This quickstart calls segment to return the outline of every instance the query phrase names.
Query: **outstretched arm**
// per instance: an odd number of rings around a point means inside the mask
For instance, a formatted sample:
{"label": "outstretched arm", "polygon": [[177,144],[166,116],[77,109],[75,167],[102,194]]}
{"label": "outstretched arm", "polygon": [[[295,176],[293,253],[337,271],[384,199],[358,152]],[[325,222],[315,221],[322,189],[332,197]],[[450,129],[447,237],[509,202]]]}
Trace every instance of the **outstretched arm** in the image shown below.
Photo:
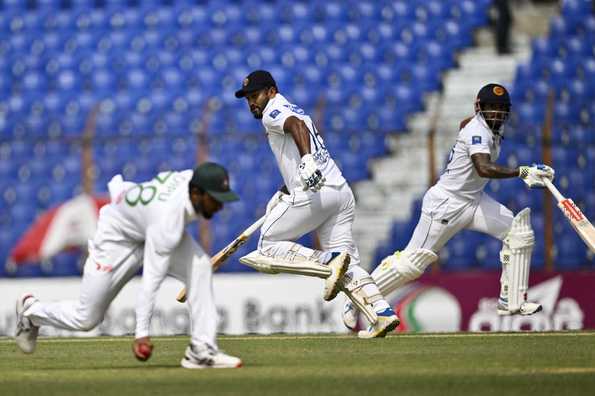
{"label": "outstretched arm", "polygon": [[518,168],[510,168],[491,163],[489,154],[481,153],[476,153],[471,156],[475,168],[479,175],[484,178],[496,179],[500,179],[518,177],[522,179],[530,188],[544,188],[543,177],[553,181],[555,171],[550,167],[543,164],[534,164],[531,166],[522,166]]}
{"label": "outstretched arm", "polygon": [[512,168],[501,166],[490,161],[490,154],[482,153],[476,153],[471,156],[474,166],[478,174],[483,178],[498,179],[511,178],[519,176],[519,168]]}

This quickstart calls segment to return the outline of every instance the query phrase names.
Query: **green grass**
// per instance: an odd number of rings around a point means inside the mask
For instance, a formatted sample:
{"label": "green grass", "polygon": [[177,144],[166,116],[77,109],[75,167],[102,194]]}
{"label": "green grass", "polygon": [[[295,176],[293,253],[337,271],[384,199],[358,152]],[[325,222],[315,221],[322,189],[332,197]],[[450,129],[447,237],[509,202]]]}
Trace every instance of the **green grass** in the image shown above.
{"label": "green grass", "polygon": [[131,337],[76,339],[40,339],[36,353],[30,356],[22,355],[10,339],[0,339],[0,395],[190,395],[194,394],[261,395],[442,395],[595,395],[595,332],[575,333],[465,334],[404,335],[375,340],[359,340],[351,336],[276,336],[220,337],[220,346],[228,352],[243,358],[245,367],[240,369],[218,370],[185,370],[178,366],[188,337],[155,338],[154,356],[146,363],[137,362],[131,354]]}

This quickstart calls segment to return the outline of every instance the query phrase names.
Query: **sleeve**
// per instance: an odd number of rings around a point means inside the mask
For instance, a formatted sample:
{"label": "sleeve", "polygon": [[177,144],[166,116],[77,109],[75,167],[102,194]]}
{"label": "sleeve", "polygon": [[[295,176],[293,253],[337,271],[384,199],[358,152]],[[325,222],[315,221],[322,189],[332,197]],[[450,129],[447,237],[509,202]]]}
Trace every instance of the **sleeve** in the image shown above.
{"label": "sleeve", "polygon": [[167,216],[164,221],[149,226],[146,233],[143,262],[143,272],[141,284],[141,289],[138,298],[136,310],[136,329],[135,334],[136,338],[149,336],[150,324],[154,308],[157,293],[159,288],[169,269],[170,263],[170,258],[172,254],[181,241],[185,229],[183,212],[179,211],[176,215]]}
{"label": "sleeve", "polygon": [[263,124],[268,133],[269,132],[276,133],[281,135],[285,133],[283,127],[286,120],[289,116],[295,115],[287,108],[280,106],[267,111],[267,112],[263,117]]}
{"label": "sleeve", "polygon": [[469,156],[479,153],[491,154],[490,146],[491,138],[485,131],[477,130],[469,130],[471,131],[466,131],[463,137],[465,142],[468,148]]}

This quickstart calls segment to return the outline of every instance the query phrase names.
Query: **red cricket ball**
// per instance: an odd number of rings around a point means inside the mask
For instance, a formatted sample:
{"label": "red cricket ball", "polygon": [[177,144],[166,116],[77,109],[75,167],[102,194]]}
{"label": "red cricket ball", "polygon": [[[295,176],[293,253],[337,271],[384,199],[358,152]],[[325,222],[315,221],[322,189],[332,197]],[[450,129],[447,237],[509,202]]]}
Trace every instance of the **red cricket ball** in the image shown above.
{"label": "red cricket ball", "polygon": [[136,358],[141,361],[145,361],[149,359],[152,353],[153,347],[152,345],[144,343],[139,343],[134,345],[134,353]]}

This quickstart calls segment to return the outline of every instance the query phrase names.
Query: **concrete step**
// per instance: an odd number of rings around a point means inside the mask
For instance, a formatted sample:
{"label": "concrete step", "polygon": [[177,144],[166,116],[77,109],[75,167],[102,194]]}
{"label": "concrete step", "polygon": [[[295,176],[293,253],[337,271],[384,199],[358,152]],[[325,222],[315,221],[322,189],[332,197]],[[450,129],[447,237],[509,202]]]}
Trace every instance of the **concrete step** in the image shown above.
{"label": "concrete step", "polygon": [[497,82],[507,85],[512,82],[518,63],[527,61],[530,54],[530,37],[548,25],[549,17],[556,12],[556,6],[538,7],[529,2],[522,2],[514,7],[513,55],[496,56],[493,33],[490,29],[481,29],[473,35],[479,46],[468,49],[456,57],[460,67],[443,74],[443,92],[429,94],[424,99],[425,111],[409,118],[407,134],[389,137],[387,144],[391,151],[390,157],[371,161],[369,165],[374,180],[357,183],[354,188],[358,204],[353,232],[359,247],[363,266],[368,269],[377,245],[386,239],[394,220],[410,219],[412,202],[422,196],[428,186],[429,172],[427,145],[427,134],[436,123],[435,155],[436,159],[436,171],[440,172],[457,135],[460,121],[474,113],[474,103],[477,92],[484,85],[491,82]]}

